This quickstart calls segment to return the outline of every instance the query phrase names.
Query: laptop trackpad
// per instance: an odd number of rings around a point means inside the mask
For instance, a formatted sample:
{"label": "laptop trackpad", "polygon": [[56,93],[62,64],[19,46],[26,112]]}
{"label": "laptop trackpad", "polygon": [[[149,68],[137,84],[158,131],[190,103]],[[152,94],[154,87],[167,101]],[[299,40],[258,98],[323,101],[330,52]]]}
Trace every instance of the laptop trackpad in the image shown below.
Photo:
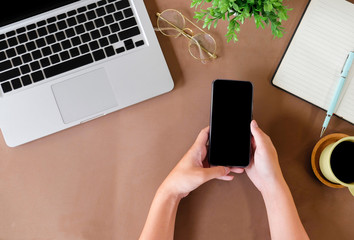
{"label": "laptop trackpad", "polygon": [[68,123],[79,120],[83,120],[87,117],[95,117],[95,114],[103,113],[103,111],[111,108],[117,106],[117,103],[111,86],[108,80],[105,70],[102,68],[64,81],[51,86],[64,123]]}

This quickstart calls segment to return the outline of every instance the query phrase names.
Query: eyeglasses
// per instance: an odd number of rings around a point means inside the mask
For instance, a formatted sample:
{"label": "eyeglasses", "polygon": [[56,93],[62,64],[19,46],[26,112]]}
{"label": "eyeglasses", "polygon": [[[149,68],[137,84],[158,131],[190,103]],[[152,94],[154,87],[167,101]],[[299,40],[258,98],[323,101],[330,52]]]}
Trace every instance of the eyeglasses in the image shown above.
{"label": "eyeglasses", "polygon": [[[216,51],[216,43],[213,37],[209,34],[204,31],[196,25],[190,20],[177,10],[172,9],[168,9],[160,13],[156,13],[157,17],[158,17],[157,22],[158,29],[163,35],[176,38],[182,35],[189,39],[189,51],[192,56],[196,59],[201,60],[202,63],[206,63],[208,59],[209,60],[216,59],[217,57],[215,53]],[[186,20],[201,32],[194,35],[192,29],[186,27]]]}

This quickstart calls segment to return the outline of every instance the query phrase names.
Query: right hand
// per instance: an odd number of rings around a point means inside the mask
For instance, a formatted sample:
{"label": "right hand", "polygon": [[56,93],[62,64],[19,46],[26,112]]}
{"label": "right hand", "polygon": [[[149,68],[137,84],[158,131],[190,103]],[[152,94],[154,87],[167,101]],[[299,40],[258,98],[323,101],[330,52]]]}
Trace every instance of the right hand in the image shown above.
{"label": "right hand", "polygon": [[[252,141],[252,155],[251,160],[249,166],[245,168],[246,173],[257,188],[263,193],[270,187],[274,186],[275,184],[283,182],[284,180],[279,164],[276,150],[269,136],[264,133],[258,126],[258,125],[254,119],[251,123],[251,132],[253,136]],[[233,167],[230,171],[240,173],[240,168]]]}

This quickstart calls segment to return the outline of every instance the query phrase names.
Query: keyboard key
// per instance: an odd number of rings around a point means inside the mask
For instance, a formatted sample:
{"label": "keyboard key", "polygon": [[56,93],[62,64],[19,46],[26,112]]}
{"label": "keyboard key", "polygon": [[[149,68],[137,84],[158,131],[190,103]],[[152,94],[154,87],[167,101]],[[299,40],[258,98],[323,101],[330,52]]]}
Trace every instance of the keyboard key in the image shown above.
{"label": "keyboard key", "polygon": [[86,33],[80,36],[83,43],[84,43],[88,42],[92,40],[90,34],[88,33]]}
{"label": "keyboard key", "polygon": [[114,22],[114,20],[113,15],[107,15],[109,16],[105,16],[104,19],[105,23],[108,25]]}
{"label": "keyboard key", "polygon": [[62,30],[68,27],[66,21],[64,20],[57,22],[57,26],[59,30]]}
{"label": "keyboard key", "polygon": [[11,61],[14,67],[20,66],[22,63],[22,61],[20,57],[16,57],[12,59],[11,60]]}
{"label": "keyboard key", "polygon": [[125,18],[127,18],[133,16],[133,12],[131,8],[130,8],[123,10],[123,11]]}
{"label": "keyboard key", "polygon": [[37,48],[36,47],[36,46],[34,42],[29,42],[25,44],[27,51],[31,51]]}
{"label": "keyboard key", "polygon": [[50,35],[45,38],[48,45],[52,44],[56,42],[56,40],[54,36],[55,35]]}
{"label": "keyboard key", "polygon": [[58,20],[61,20],[66,18],[66,16],[67,18],[66,13],[61,13],[63,14],[59,14],[57,17]]}
{"label": "keyboard key", "polygon": [[46,46],[46,42],[45,42],[44,38],[39,38],[41,39],[36,40],[36,44],[38,48],[40,48]]}
{"label": "keyboard key", "polygon": [[31,79],[32,77],[33,82],[38,82],[44,79],[44,75],[43,75],[42,71],[38,71],[36,72],[35,72],[31,74]]}
{"label": "keyboard key", "polygon": [[138,40],[140,41],[135,42],[135,46],[138,47],[144,45],[144,41],[142,40]]}
{"label": "keyboard key", "polygon": [[87,18],[90,20],[95,19],[96,18],[96,14],[94,10],[90,10],[92,11],[88,11],[86,14]]}
{"label": "keyboard key", "polygon": [[129,1],[127,0],[121,0],[123,1],[116,2],[115,5],[117,10],[119,10],[130,6]]}
{"label": "keyboard key", "polygon": [[125,40],[124,43],[126,50],[129,50],[134,48],[135,47],[133,42],[132,39],[127,39],[129,40]]}
{"label": "keyboard key", "polygon": [[1,62],[0,65],[0,71],[4,71],[8,69],[12,68],[12,65],[10,60],[6,60],[8,61]]}
{"label": "keyboard key", "polygon": [[104,48],[105,53],[107,57],[109,57],[115,55],[115,52],[113,47],[111,46],[107,46],[109,47]]}
{"label": "keyboard key", "polygon": [[14,30],[13,31],[7,32],[6,35],[8,37],[15,36],[15,34],[16,34]]}
{"label": "keyboard key", "polygon": [[82,54],[84,54],[90,51],[90,50],[87,44],[82,44],[84,45],[79,46],[79,48]]}
{"label": "keyboard key", "polygon": [[118,54],[124,52],[125,50],[125,48],[123,47],[119,47],[121,48],[116,49],[116,53]]}
{"label": "keyboard key", "polygon": [[70,29],[65,30],[65,33],[68,38],[70,38],[74,36],[75,36],[75,32],[73,28],[68,28]]}
{"label": "keyboard key", "polygon": [[40,20],[42,21],[37,22],[37,27],[40,27],[45,25],[46,23],[46,21],[44,20]]}
{"label": "keyboard key", "polygon": [[90,9],[88,10],[93,9],[97,7],[96,3],[91,3],[93,4],[89,4],[87,7],[87,9]]}
{"label": "keyboard key", "polygon": [[29,40],[28,39],[28,38],[26,34],[22,34],[18,36],[18,39],[20,43],[24,43]]}
{"label": "keyboard key", "polygon": [[78,14],[79,13],[85,12],[87,10],[86,6],[84,6],[77,9]]}
{"label": "keyboard key", "polygon": [[6,54],[8,58],[9,58],[13,57],[17,55],[15,49],[11,48],[7,50],[6,49]]}
{"label": "keyboard key", "polygon": [[97,41],[93,41],[89,43],[90,48],[92,51],[98,49],[99,47],[99,45]]}
{"label": "keyboard key", "polygon": [[68,49],[72,47],[71,42],[68,40],[66,40],[62,42],[61,43],[63,49]]}
{"label": "keyboard key", "polygon": [[98,18],[100,19],[96,19],[94,22],[97,28],[99,28],[103,26],[104,26],[105,23],[104,22],[102,18]]}
{"label": "keyboard key", "polygon": [[137,25],[137,23],[134,17],[127,19],[120,22],[119,23],[122,29],[124,29]]}
{"label": "keyboard key", "polygon": [[29,75],[24,75],[26,76],[22,76],[21,79],[22,85],[25,86],[32,84],[32,83],[31,79]]}
{"label": "keyboard key", "polygon": [[5,52],[0,52],[0,61],[7,59]]}
{"label": "keyboard key", "polygon": [[83,14],[80,14],[76,17],[79,23],[82,23],[87,21],[87,19],[86,15],[82,13]]}
{"label": "keyboard key", "polygon": [[118,21],[122,20],[124,17],[122,12],[117,12],[113,14],[115,20]]}
{"label": "keyboard key", "polygon": [[98,17],[106,15],[106,11],[105,11],[104,7],[99,7],[101,8],[96,9],[96,13]]}
{"label": "keyboard key", "polygon": [[93,39],[97,39],[101,37],[101,35],[99,31],[100,30],[95,30],[91,32],[91,38]]}
{"label": "keyboard key", "polygon": [[40,50],[36,50],[31,53],[32,54],[32,58],[34,59],[38,59],[42,58],[42,54]]}
{"label": "keyboard key", "polygon": [[86,54],[79,57],[60,63],[52,66],[48,68],[44,69],[44,73],[47,78],[66,72],[77,68],[83,66],[84,66],[93,62],[93,58],[92,58],[91,54]]}
{"label": "keyboard key", "polygon": [[53,53],[57,53],[61,51],[62,49],[61,45],[59,44],[61,43],[57,43],[51,46],[52,50]]}
{"label": "keyboard key", "polygon": [[92,21],[88,22],[84,24],[87,31],[90,31],[94,29],[95,27]]}
{"label": "keyboard key", "polygon": [[101,49],[99,50],[98,50],[94,52],[93,51],[93,55],[96,62],[97,61],[104,59],[105,57],[104,51]]}
{"label": "keyboard key", "polygon": [[52,23],[56,22],[56,17],[52,17],[47,19],[47,23]]}
{"label": "keyboard key", "polygon": [[100,29],[101,36],[106,36],[110,34],[109,26],[108,28],[107,26]]}
{"label": "keyboard key", "polygon": [[77,35],[81,34],[85,32],[85,29],[83,25],[79,25],[75,27],[75,32],[76,30]]}
{"label": "keyboard key", "polygon": [[23,75],[29,73],[31,71],[29,65],[22,65],[20,68],[21,72]]}
{"label": "keyboard key", "polygon": [[80,37],[76,36],[77,37],[71,38],[71,41],[73,46],[77,46],[81,44],[82,43]]}
{"label": "keyboard key", "polygon": [[68,25],[72,27],[73,26],[77,24],[77,21],[75,17],[70,17],[72,18],[68,18],[67,21]]}
{"label": "keyboard key", "polygon": [[109,45],[109,43],[108,38],[104,37],[104,38],[99,39],[99,43],[101,47],[105,47]]}
{"label": "keyboard key", "polygon": [[1,86],[4,93],[6,93],[12,91],[12,88],[10,82],[4,82],[6,83],[2,83]]}
{"label": "keyboard key", "polygon": [[135,27],[128,29],[118,33],[119,37],[120,40],[124,40],[128,38],[130,38],[136,35],[140,34],[140,31],[138,27]]}
{"label": "keyboard key", "polygon": [[52,52],[49,46],[48,46],[46,47],[45,47],[41,49],[43,57],[44,56],[48,56],[52,54]]}
{"label": "keyboard key", "polygon": [[117,24],[119,23],[113,23],[115,24],[111,24],[109,27],[112,33],[118,32],[120,29],[119,25]]}
{"label": "keyboard key", "polygon": [[67,11],[67,15],[68,17],[73,16],[77,14],[77,11],[76,10],[72,10],[68,12]]}
{"label": "keyboard key", "polygon": [[6,41],[0,41],[0,50],[4,50],[8,48],[8,45]]}
{"label": "keyboard key", "polygon": [[49,32],[49,33],[53,33],[57,31],[58,31],[58,29],[56,25],[56,24],[53,23],[53,24],[48,25],[47,28]]}
{"label": "keyboard key", "polygon": [[68,60],[70,57],[69,51],[66,51],[62,52],[59,54],[62,60],[63,61]]}
{"label": "keyboard key", "polygon": [[52,64],[56,64],[56,63],[60,62],[60,58],[58,54],[54,54],[56,55],[53,55],[49,57]]}
{"label": "keyboard key", "polygon": [[106,6],[105,7],[107,13],[112,13],[116,11],[114,5],[115,4],[110,4]]}
{"label": "keyboard key", "polygon": [[16,46],[16,50],[18,54],[22,54],[26,52],[27,51],[25,47],[25,45],[21,45],[17,47]]}
{"label": "keyboard key", "polygon": [[0,73],[0,82],[3,82],[10,79],[15,78],[20,76],[20,72],[18,68],[13,68],[13,69],[3,72]]}
{"label": "keyboard key", "polygon": [[38,35],[36,31],[34,30],[29,32],[28,31],[27,35],[30,40],[34,40],[34,39],[38,38]]}
{"label": "keyboard key", "polygon": [[108,38],[111,44],[113,44],[119,41],[119,40],[116,34],[113,34],[108,37]]}
{"label": "keyboard key", "polygon": [[69,50],[71,56],[74,57],[81,55],[80,54],[79,49],[77,48],[73,48]]}
{"label": "keyboard key", "polygon": [[37,31],[39,35],[40,36],[44,36],[48,34],[48,32],[46,28],[44,27],[40,27],[42,28],[37,29]]}
{"label": "keyboard key", "polygon": [[49,60],[49,58],[44,58],[40,60],[40,63],[43,68],[44,68],[50,65],[51,64]]}
{"label": "keyboard key", "polygon": [[34,61],[36,62],[32,62],[31,61],[30,66],[33,72],[34,71],[35,71],[41,68],[41,67],[38,61]]}
{"label": "keyboard key", "polygon": [[11,37],[13,38],[8,39],[8,43],[10,47],[16,46],[18,43],[18,41],[16,37]]}
{"label": "keyboard key", "polygon": [[19,78],[12,80],[11,83],[14,90],[22,87],[22,86],[21,82]]}
{"label": "keyboard key", "polygon": [[31,57],[30,53],[27,53],[21,56],[22,57],[22,61],[25,63],[31,62],[32,61],[32,57]]}
{"label": "keyboard key", "polygon": [[64,33],[65,32],[59,32],[55,34],[55,36],[57,40],[57,41],[61,41],[65,39],[66,39],[66,37]]}

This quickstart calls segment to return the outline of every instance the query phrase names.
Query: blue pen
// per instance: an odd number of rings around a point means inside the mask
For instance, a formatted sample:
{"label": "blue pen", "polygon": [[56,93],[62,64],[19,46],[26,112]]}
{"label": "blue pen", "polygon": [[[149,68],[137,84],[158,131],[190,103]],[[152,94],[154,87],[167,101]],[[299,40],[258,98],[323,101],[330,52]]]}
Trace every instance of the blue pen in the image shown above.
{"label": "blue pen", "polygon": [[328,125],[332,115],[337,105],[338,100],[342,90],[350,69],[353,62],[354,56],[354,52],[350,52],[343,67],[339,81],[334,95],[331,101],[331,103],[329,108],[327,111],[326,117],[323,124],[321,133],[320,138],[323,135]]}

